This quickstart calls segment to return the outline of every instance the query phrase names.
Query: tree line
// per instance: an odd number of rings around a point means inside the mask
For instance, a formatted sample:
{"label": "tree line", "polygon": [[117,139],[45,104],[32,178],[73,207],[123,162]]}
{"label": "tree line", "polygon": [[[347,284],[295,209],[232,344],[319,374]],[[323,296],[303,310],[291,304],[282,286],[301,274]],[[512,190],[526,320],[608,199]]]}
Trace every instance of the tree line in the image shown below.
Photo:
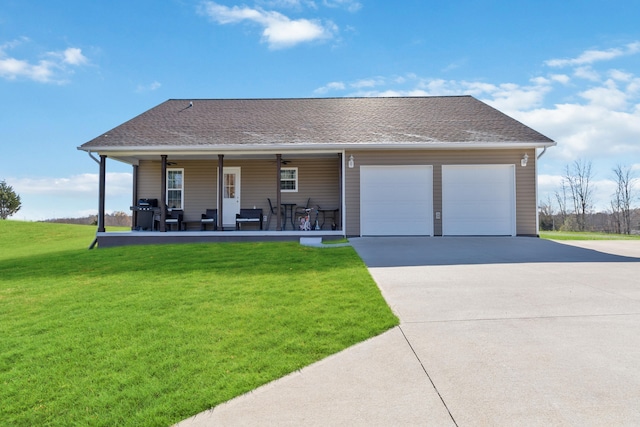
{"label": "tree line", "polygon": [[[105,214],[105,226],[118,226],[131,227],[132,223],[132,216],[122,211],[117,211],[110,214]],[[61,223],[71,224],[92,225],[97,225],[97,215],[89,215],[89,216],[77,218],[58,218],[45,220],[42,222]]]}
{"label": "tree line", "polygon": [[539,204],[539,213],[540,229],[544,231],[556,230],[563,231],[600,231],[619,234],[629,234],[640,229],[640,209],[635,206],[639,199],[638,195],[637,180],[629,166],[618,165],[612,170],[616,189],[609,202],[609,208],[604,212],[597,212],[593,209],[594,203],[594,192],[592,162],[583,160],[577,160],[566,166],[559,187],[554,194]]}
{"label": "tree line", "polygon": [[[0,219],[4,220],[18,212],[21,207],[21,200],[19,195],[14,191],[13,187],[9,185],[3,180],[0,183]],[[124,212],[118,211],[111,214],[105,214],[105,226],[121,226],[130,227],[132,223],[132,216]],[[49,219],[42,222],[46,222],[92,225],[97,225],[97,214],[79,218],[63,218]]]}

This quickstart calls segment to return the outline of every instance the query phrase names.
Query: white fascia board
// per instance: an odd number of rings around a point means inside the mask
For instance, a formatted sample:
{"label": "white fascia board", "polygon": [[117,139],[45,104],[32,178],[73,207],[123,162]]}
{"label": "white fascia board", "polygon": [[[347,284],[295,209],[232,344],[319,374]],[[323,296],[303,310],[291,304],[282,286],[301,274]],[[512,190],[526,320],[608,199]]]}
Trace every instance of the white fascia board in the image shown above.
{"label": "white fascia board", "polygon": [[524,148],[542,148],[556,145],[556,142],[480,142],[434,142],[430,143],[418,142],[399,143],[395,142],[384,143],[340,143],[314,144],[310,143],[288,144],[244,144],[202,147],[204,146],[144,146],[118,147],[108,146],[84,148],[79,146],[78,149],[91,152],[125,156],[139,155],[166,154],[170,153],[177,154],[200,155],[223,154],[244,154],[293,153],[297,152],[316,153],[331,152],[347,150],[428,149],[436,150],[449,149],[501,149]]}

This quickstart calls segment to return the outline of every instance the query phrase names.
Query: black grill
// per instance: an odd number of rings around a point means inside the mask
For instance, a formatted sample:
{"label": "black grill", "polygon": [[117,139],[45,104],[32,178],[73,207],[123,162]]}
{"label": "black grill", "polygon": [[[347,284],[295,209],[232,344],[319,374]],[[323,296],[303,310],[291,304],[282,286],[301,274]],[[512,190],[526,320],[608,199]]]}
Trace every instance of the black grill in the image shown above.
{"label": "black grill", "polygon": [[135,222],[134,229],[139,231],[146,230],[153,230],[155,214],[160,212],[157,199],[139,199],[137,206],[131,206],[130,209],[134,212]]}

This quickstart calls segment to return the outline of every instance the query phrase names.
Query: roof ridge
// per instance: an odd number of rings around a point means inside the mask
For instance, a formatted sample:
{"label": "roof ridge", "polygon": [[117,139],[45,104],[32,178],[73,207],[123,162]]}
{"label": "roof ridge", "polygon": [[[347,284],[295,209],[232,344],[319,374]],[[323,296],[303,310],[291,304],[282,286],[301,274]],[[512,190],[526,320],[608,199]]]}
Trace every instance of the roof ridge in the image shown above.
{"label": "roof ridge", "polygon": [[274,97],[256,98],[170,98],[166,101],[258,101],[262,100],[267,101],[292,100],[330,100],[377,99],[424,99],[447,98],[468,98],[477,99],[471,95],[434,95],[432,96],[374,96],[368,97],[364,96],[358,97],[359,96],[337,97],[288,97],[278,98]]}

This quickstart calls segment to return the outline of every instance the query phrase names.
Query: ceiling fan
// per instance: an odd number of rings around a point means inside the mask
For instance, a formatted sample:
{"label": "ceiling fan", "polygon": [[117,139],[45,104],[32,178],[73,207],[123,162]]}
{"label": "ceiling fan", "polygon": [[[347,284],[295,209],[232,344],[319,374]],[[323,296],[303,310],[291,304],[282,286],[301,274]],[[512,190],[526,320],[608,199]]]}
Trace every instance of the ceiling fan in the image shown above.
{"label": "ceiling fan", "polygon": [[[290,163],[292,161],[288,160],[282,159],[280,161],[281,165],[286,165]],[[274,160],[272,160],[271,163],[276,163],[276,161]]]}

